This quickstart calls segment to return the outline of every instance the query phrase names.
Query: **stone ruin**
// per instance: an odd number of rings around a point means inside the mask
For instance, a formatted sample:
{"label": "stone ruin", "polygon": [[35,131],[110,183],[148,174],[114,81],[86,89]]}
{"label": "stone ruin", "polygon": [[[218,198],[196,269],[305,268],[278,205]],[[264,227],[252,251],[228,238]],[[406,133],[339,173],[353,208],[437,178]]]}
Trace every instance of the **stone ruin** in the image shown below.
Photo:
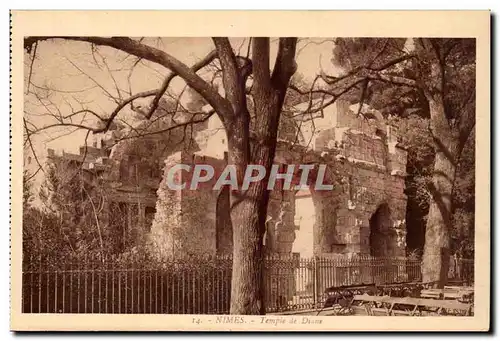
{"label": "stone ruin", "polygon": [[[399,143],[397,129],[385,121],[378,112],[365,107],[358,117],[358,107],[339,100],[336,105],[326,109],[311,122],[309,115],[298,114],[308,103],[299,105],[289,111],[300,129],[289,139],[280,135],[275,162],[284,165],[307,163],[328,165],[326,177],[334,186],[333,191],[319,192],[313,189],[296,191],[275,189],[271,193],[266,222],[265,249],[268,254],[292,255],[303,257],[349,254],[380,256],[405,256],[406,236],[405,218],[407,198],[404,194],[407,152]],[[80,154],[63,153],[61,157],[83,163],[85,169],[105,180],[109,195],[108,210],[122,210],[127,223],[121,226],[123,236],[146,237],[155,246],[151,249],[160,258],[207,254],[230,254],[232,250],[232,229],[229,217],[229,191],[192,191],[188,189],[180,191],[169,190],[165,183],[165,175],[172,166],[179,163],[189,164],[208,163],[218,169],[225,167],[226,137],[221,122],[215,115],[194,130],[174,129],[168,135],[158,134],[116,142],[122,138],[126,129],[114,129],[96,139],[92,146],[80,149]],[[151,129],[151,123],[140,123]],[[49,151],[49,157],[55,157],[54,151]],[[192,138],[186,139],[185,134],[190,134]]]}
{"label": "stone ruin", "polygon": [[[405,218],[407,198],[404,193],[407,151],[398,143],[397,128],[386,124],[378,112],[367,109],[360,118],[354,113],[358,110],[344,102],[340,102],[312,122],[305,117],[294,116],[294,120],[302,120],[298,142],[292,144],[283,139],[279,141],[275,162],[283,165],[284,172],[287,165],[303,163],[327,164],[326,178],[335,186],[332,191],[320,192],[313,189],[296,191],[274,189],[271,193],[266,224],[265,248],[267,253],[284,255],[297,254],[301,257],[322,256],[333,254],[357,254],[384,257],[405,256],[406,238]],[[192,165],[209,163],[218,171],[226,165],[224,153],[227,149],[225,133],[219,120],[214,116],[197,140],[201,150],[193,153],[180,150],[166,158],[163,179],[159,186],[155,218],[153,222],[151,239],[155,242],[155,248],[163,257],[209,254],[227,254],[232,252],[232,230],[229,215],[229,190],[216,191],[210,190],[195,191],[191,190],[171,191],[165,183],[166,174],[171,167],[180,163]]]}

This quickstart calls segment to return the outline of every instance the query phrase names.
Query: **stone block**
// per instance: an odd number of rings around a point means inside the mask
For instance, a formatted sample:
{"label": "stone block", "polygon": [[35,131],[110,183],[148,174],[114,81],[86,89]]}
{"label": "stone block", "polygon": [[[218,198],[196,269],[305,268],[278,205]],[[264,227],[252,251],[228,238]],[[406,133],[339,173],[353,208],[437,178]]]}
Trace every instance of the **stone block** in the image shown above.
{"label": "stone block", "polygon": [[355,244],[347,244],[345,252],[348,253],[360,253],[361,251],[361,247],[359,243]]}
{"label": "stone block", "polygon": [[288,230],[280,229],[279,233],[278,231],[277,239],[279,243],[285,242],[286,243],[293,243],[293,242],[295,239],[295,231],[292,229]]}

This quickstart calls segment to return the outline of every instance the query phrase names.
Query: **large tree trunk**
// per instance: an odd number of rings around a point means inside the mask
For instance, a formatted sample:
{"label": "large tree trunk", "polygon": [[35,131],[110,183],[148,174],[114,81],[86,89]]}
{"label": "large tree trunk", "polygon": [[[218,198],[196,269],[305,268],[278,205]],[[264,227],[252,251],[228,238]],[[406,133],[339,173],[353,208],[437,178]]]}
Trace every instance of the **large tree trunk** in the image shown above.
{"label": "large tree trunk", "polygon": [[453,184],[455,180],[455,165],[442,153],[437,153],[434,165],[434,173],[431,186],[431,196],[429,210],[426,227],[422,270],[423,282],[438,282],[440,288],[446,284],[449,265],[450,247],[451,214],[452,210],[451,199]]}
{"label": "large tree trunk", "polygon": [[269,194],[267,184],[276,149],[278,124],[283,103],[289,81],[296,69],[295,58],[296,38],[281,38],[272,77],[269,68],[269,38],[253,38],[252,47],[252,66],[254,78],[252,88],[255,109],[255,116],[253,124],[253,148],[251,148],[250,117],[246,100],[246,68],[239,65],[227,38],[214,38],[223,71],[223,82],[227,100],[230,102],[232,110],[223,116],[228,139],[228,162],[236,167],[239,189],[242,184],[247,164],[262,165],[266,171],[264,179],[254,183],[245,191],[233,191],[231,203],[231,216],[233,228],[233,264],[230,314],[257,315],[265,314],[263,269],[264,263],[263,241]]}
{"label": "large tree trunk", "polygon": [[250,197],[242,200],[237,197],[234,198],[237,203],[232,211],[233,229],[233,259],[232,282],[230,314],[245,315],[261,315],[265,314],[264,298],[264,283],[263,279],[264,253],[262,248],[263,230],[264,223],[261,219],[266,216],[267,195],[259,189]]}
{"label": "large tree trunk", "polygon": [[263,239],[265,231],[265,221],[267,214],[267,208],[269,200],[269,193],[267,189],[268,177],[275,151],[275,143],[270,145],[261,145],[255,148],[250,163],[264,166],[266,170],[266,176],[262,181],[251,183],[249,189],[245,192],[233,192],[231,203],[231,217],[233,224],[233,259],[232,282],[230,314],[245,315],[265,315],[265,303],[264,270],[265,254],[263,248]]}
{"label": "large tree trunk", "polygon": [[438,287],[442,287],[446,284],[449,265],[450,251],[450,239],[452,208],[452,195],[456,172],[456,164],[458,152],[458,138],[450,128],[445,116],[443,104],[438,101],[430,101],[431,119],[431,132],[435,146],[436,153],[435,157],[433,174],[429,189],[431,195],[429,211],[427,220],[422,268],[422,277],[424,282],[435,282]]}

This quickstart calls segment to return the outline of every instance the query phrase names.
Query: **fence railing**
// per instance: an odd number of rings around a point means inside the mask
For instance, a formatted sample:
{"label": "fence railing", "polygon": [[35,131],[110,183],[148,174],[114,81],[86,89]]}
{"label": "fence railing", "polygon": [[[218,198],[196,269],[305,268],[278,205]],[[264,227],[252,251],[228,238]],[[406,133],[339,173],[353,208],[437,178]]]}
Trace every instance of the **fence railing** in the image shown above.
{"label": "fence railing", "polygon": [[[108,260],[80,260],[76,262],[61,260],[56,262],[41,258],[25,260],[23,266],[23,313],[95,313],[118,314],[224,314],[229,312],[231,285],[232,258],[228,257],[205,257],[199,258],[179,259],[161,263],[141,262],[120,262]],[[291,256],[268,256],[264,263],[265,303],[268,312],[291,310],[313,309],[323,302],[325,289],[329,287],[370,283],[385,284],[420,281],[420,261],[400,258],[346,257],[348,256],[302,258]],[[460,279],[470,282],[473,275],[473,261],[463,259],[460,263]]]}

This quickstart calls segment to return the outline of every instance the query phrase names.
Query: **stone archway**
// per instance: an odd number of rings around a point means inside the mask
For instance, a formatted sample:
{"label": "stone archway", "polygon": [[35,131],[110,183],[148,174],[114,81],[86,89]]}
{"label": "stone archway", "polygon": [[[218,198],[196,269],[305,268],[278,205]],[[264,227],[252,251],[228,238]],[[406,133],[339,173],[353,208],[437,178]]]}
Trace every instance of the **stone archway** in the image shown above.
{"label": "stone archway", "polygon": [[295,214],[296,236],[293,247],[293,252],[300,252],[302,257],[322,256],[336,251],[335,246],[337,246],[336,234],[337,212],[337,202],[334,195],[330,192],[316,191],[312,188],[302,189],[295,193]]}
{"label": "stone archway", "polygon": [[294,219],[295,229],[295,239],[292,248],[292,253],[299,253],[301,258],[311,258],[314,253],[314,230],[316,223],[316,210],[311,191],[308,188],[295,192],[295,215]]}
{"label": "stone archway", "polygon": [[388,240],[390,237],[390,230],[392,226],[391,212],[388,204],[384,203],[378,206],[378,207],[369,220],[370,230],[369,242],[370,248],[370,255],[374,257],[384,257],[392,255],[391,247],[390,247],[392,243]]}

